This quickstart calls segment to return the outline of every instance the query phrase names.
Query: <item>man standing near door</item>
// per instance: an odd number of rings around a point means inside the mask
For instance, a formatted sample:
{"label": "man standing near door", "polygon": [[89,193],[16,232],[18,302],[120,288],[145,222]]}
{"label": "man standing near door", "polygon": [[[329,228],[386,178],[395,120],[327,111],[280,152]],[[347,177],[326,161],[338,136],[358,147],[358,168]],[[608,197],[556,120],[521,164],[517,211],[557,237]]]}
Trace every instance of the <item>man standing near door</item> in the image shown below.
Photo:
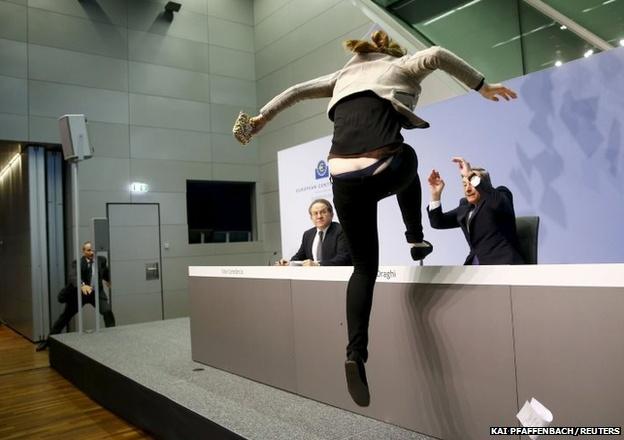
{"label": "man standing near door", "polygon": [[[65,328],[73,317],[78,311],[78,305],[76,291],[76,271],[74,262],[68,285],[59,293],[59,302],[65,302],[65,308],[50,330],[50,334],[59,334]],[[93,291],[93,275],[94,253],[91,241],[85,241],[82,246],[82,251],[83,255],[80,259],[80,276],[81,283],[80,287],[82,299],[82,305],[89,304],[95,307],[95,294]],[[115,319],[107,296],[103,286],[110,288],[110,273],[107,260],[102,256],[98,256],[97,260],[98,268],[98,286],[97,293],[99,300],[99,311],[103,318],[106,327],[110,327],[115,326]],[[36,350],[39,351],[44,350],[48,344],[47,339],[38,344]]]}

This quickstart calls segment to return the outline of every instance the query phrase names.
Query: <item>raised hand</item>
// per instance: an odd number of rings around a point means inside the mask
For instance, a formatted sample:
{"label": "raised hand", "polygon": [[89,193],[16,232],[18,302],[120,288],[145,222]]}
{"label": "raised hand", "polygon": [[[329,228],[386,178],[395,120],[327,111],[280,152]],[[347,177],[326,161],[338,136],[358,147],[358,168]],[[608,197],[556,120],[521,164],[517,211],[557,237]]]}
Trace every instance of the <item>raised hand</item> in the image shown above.
{"label": "raised hand", "polygon": [[489,100],[495,101],[499,101],[499,97],[501,97],[507,101],[511,99],[516,99],[517,95],[514,91],[508,88],[501,84],[490,84],[484,83],[479,92],[483,97]]}
{"label": "raised hand", "polygon": [[469,162],[467,162],[464,158],[460,157],[453,157],[451,162],[457,163],[459,168],[460,173],[463,177],[467,177],[472,171],[472,169]]}
{"label": "raised hand", "polygon": [[433,202],[434,201],[439,201],[442,192],[444,188],[445,184],[444,180],[440,176],[439,172],[434,169],[430,174],[428,178],[428,182],[430,189]]}

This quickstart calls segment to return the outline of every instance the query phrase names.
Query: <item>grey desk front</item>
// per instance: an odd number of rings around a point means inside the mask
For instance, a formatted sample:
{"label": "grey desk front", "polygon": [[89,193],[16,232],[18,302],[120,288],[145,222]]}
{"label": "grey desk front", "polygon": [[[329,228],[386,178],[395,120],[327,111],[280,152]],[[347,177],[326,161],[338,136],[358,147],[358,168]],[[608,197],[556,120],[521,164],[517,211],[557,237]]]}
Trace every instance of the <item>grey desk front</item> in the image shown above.
{"label": "grey desk front", "polygon": [[346,390],[343,367],[346,341],[345,288],[352,268],[205,267],[190,267],[192,356],[193,360],[311,398],[442,439],[482,439],[489,436],[489,426],[517,426],[515,415],[525,400],[535,397],[553,411],[556,426],[620,426],[624,424],[624,265],[556,265],[515,267],[388,267],[380,269],[371,318],[368,375],[372,398],[369,408],[360,408],[353,404]]}

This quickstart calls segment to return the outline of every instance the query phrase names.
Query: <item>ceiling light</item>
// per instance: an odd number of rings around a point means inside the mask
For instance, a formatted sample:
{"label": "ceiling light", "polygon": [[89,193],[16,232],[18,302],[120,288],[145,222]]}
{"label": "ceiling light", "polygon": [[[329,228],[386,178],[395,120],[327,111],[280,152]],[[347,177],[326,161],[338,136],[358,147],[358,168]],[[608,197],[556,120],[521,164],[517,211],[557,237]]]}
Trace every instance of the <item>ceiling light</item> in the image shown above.
{"label": "ceiling light", "polygon": [[557,67],[559,67],[564,63],[560,60],[556,60],[558,61],[555,61],[554,65]]}
{"label": "ceiling light", "polygon": [[587,50],[584,54],[585,59],[586,58],[590,57],[594,53],[593,49],[589,49],[591,50]]}
{"label": "ceiling light", "polygon": [[12,165],[19,159],[20,159],[20,153],[16,153],[9,161],[5,167],[1,170],[0,171],[0,179],[2,179],[9,171]]}

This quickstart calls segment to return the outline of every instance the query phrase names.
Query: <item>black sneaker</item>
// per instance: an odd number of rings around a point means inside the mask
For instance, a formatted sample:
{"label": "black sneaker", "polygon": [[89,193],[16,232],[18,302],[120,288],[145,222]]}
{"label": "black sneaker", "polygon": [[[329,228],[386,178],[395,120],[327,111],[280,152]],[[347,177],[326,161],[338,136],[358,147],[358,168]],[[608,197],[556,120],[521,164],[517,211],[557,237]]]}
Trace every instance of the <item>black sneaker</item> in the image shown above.
{"label": "black sneaker", "polygon": [[411,250],[411,256],[413,260],[417,261],[422,260],[431,253],[433,249],[433,245],[429,242],[425,240],[421,241],[426,246],[412,246],[410,252]]}
{"label": "black sneaker", "polygon": [[345,371],[348,390],[353,400],[358,406],[365,407],[369,406],[370,402],[370,395],[367,382],[364,364],[361,360],[352,360],[348,359],[345,363]]}
{"label": "black sneaker", "polygon": [[45,350],[46,350],[49,344],[47,339],[38,343],[35,349],[38,352]]}

